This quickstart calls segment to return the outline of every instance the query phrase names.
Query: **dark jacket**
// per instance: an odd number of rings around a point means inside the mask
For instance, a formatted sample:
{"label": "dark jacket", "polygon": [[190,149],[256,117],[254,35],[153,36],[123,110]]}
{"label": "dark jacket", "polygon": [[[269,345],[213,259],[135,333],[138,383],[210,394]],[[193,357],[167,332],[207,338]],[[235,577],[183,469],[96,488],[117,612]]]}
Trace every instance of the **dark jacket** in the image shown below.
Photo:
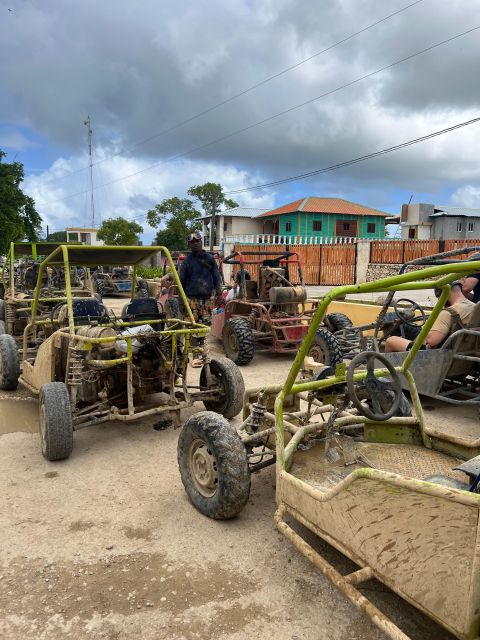
{"label": "dark jacket", "polygon": [[190,298],[209,299],[214,289],[217,294],[221,294],[222,288],[221,278],[218,270],[216,262],[212,255],[202,250],[199,254],[190,254],[183,262],[180,269],[180,280],[187,296]]}

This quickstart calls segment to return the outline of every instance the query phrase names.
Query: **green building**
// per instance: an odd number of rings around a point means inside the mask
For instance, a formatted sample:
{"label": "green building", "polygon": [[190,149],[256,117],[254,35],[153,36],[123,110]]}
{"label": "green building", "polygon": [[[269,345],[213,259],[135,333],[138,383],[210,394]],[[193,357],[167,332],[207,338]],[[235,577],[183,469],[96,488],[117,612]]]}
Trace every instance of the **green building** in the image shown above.
{"label": "green building", "polygon": [[385,237],[385,218],[391,215],[384,212],[338,198],[306,197],[264,213],[256,218],[263,223],[262,233],[290,237],[295,237],[299,236],[315,238],[352,237],[367,239],[379,239]]}

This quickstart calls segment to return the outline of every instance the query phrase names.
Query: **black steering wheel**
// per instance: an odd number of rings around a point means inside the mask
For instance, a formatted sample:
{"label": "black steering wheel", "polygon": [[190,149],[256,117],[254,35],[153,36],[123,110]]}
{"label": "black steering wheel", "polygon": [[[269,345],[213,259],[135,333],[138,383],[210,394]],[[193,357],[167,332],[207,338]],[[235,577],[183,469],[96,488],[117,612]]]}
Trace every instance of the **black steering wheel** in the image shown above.
{"label": "black steering wheel", "polygon": [[[422,307],[412,300],[404,298],[400,298],[394,302],[393,306],[396,317],[405,325],[413,327],[421,327],[425,324],[427,317]],[[411,305],[406,308],[399,308],[399,303]],[[417,311],[421,315],[415,315]]]}
{"label": "black steering wheel", "polygon": [[[398,410],[402,396],[402,387],[400,377],[393,365],[385,356],[373,351],[363,351],[355,356],[350,363],[347,371],[346,380],[350,399],[359,412],[366,417],[375,421],[385,421],[392,417]],[[379,361],[388,371],[392,379],[387,389],[384,382],[375,377],[374,373],[375,367],[375,360]],[[362,389],[363,393],[360,399],[354,378],[357,367],[366,364],[367,374],[364,380]],[[361,402],[366,397],[373,409]],[[385,407],[390,407],[386,411]]]}

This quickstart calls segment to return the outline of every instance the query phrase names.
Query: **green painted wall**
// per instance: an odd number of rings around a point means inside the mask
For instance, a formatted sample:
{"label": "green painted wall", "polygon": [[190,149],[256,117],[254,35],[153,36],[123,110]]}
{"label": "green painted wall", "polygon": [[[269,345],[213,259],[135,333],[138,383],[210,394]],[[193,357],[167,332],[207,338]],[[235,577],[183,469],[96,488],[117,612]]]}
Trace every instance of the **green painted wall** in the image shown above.
{"label": "green painted wall", "polygon": [[[335,236],[335,225],[337,220],[357,220],[357,237],[364,238],[380,239],[385,237],[385,218],[382,216],[359,216],[344,214],[309,213],[302,212],[298,213],[287,214],[279,216],[279,235],[288,236],[312,236],[326,238]],[[323,223],[321,231],[313,231],[313,220],[319,220]],[[368,223],[375,224],[375,232],[368,232]],[[291,226],[291,230],[287,232],[287,225],[289,222]],[[275,221],[276,215],[271,218],[265,218]],[[300,219],[300,227],[298,224]]]}

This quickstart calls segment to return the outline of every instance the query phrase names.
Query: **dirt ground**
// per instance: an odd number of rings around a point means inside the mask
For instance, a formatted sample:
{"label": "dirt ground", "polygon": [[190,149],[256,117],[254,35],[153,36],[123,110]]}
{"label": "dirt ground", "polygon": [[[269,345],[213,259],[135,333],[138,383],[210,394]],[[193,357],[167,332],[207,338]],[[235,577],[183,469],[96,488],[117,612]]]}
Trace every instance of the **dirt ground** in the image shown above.
{"label": "dirt ground", "polygon": [[[237,519],[218,523],[199,514],[189,503],[179,477],[176,458],[177,430],[154,431],[154,419],[131,424],[111,423],[76,432],[73,455],[65,462],[49,463],[41,455],[37,427],[37,402],[19,388],[18,392],[2,392],[0,399],[0,473],[1,482],[0,513],[0,637],[6,639],[80,639],[87,638],[169,640],[273,638],[284,640],[381,640],[385,636],[275,530],[274,524],[275,494],[273,466],[254,476],[249,504]],[[371,597],[415,640],[445,640],[451,637],[376,581],[364,585]],[[258,355],[251,365],[242,369],[247,386],[284,381],[292,356]],[[479,428],[476,410],[450,408],[427,401],[427,419],[447,428],[450,421],[462,419],[472,431]],[[348,562],[330,549],[326,552],[342,571],[352,570]],[[315,538],[314,545],[325,547]]]}

